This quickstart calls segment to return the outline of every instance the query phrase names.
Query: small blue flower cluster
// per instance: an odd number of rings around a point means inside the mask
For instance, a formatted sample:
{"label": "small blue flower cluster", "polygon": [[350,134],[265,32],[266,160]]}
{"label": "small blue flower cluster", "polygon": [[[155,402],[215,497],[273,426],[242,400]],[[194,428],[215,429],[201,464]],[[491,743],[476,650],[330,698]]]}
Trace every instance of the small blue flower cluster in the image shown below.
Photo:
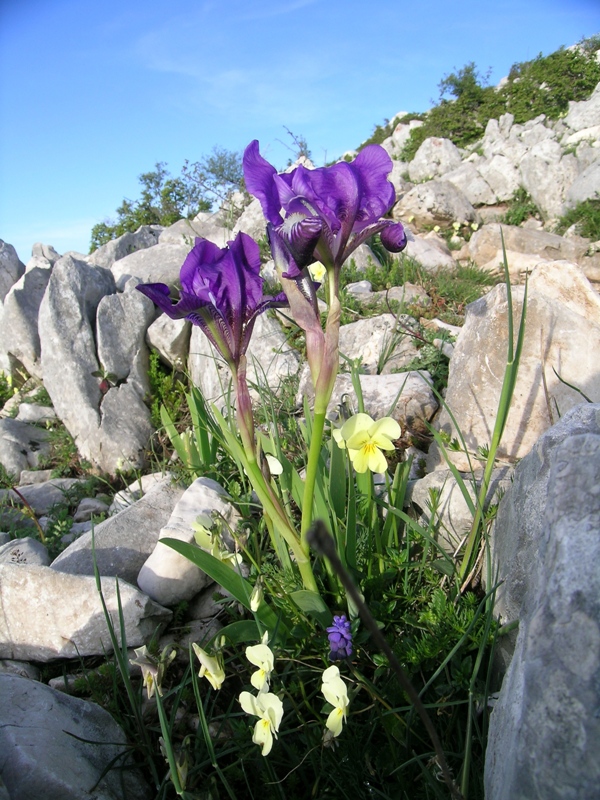
{"label": "small blue flower cluster", "polygon": [[353,652],[351,627],[349,622],[345,615],[340,616],[334,616],[333,625],[327,628],[327,630],[330,647],[329,659],[332,661],[340,660],[351,656]]}

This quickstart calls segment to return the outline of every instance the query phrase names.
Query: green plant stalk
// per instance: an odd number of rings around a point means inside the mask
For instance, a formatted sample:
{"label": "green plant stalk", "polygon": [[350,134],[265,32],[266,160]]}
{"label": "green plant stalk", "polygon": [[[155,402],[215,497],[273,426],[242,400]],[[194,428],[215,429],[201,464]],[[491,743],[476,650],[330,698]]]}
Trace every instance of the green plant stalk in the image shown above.
{"label": "green plant stalk", "polygon": [[301,527],[301,546],[305,554],[309,553],[309,546],[306,540],[306,535],[312,523],[315,486],[322,446],[326,415],[326,411],[319,412],[315,410],[312,423],[311,439],[309,449],[303,495]]}
{"label": "green plant stalk", "polygon": [[24,505],[28,512],[28,514],[34,523],[38,531],[42,543],[46,545],[46,538],[42,527],[36,515],[34,510],[30,504],[19,490],[13,485],[11,488],[13,492],[17,495]]}
{"label": "green plant stalk", "polygon": [[267,486],[259,466],[255,459],[250,462],[249,458],[245,466],[249,478],[257,494],[265,512],[271,519],[293,552],[301,575],[304,587],[318,593],[318,589],[308,554],[308,550],[303,547],[291,525],[282,507]]}
{"label": "green plant stalk", "polygon": [[513,315],[511,287],[503,236],[501,232],[507,291],[508,317],[508,352],[507,363],[489,452],[484,471],[483,479],[478,496],[476,510],[459,572],[459,578],[462,583],[472,567],[474,552],[481,538],[484,507],[495,462],[495,458],[507,420],[516,383],[521,353],[524,339],[527,299],[527,280],[525,286],[522,310],[517,339],[516,348],[513,352]]}
{"label": "green plant stalk", "polygon": [[173,786],[176,792],[180,797],[184,795],[184,789],[181,785],[179,778],[179,773],[175,756],[172,747],[169,726],[158,687],[156,693],[156,701],[161,730],[170,770],[170,775]]}
{"label": "green plant stalk", "polygon": [[326,324],[324,350],[321,362],[318,379],[315,386],[315,401],[310,443],[306,469],[306,475],[303,495],[301,527],[301,545],[305,554],[309,553],[309,546],[306,540],[306,535],[313,521],[313,508],[315,487],[323,440],[327,408],[332,395],[339,364],[339,348],[338,344],[340,320],[339,287],[339,276],[337,270],[329,268],[327,272],[328,280],[328,288],[329,311]]}
{"label": "green plant stalk", "polygon": [[236,418],[242,441],[242,448],[231,430],[227,429],[225,421],[220,413],[215,414],[223,430],[229,433],[229,442],[238,452],[238,456],[245,462],[243,465],[263,507],[264,513],[269,516],[293,552],[301,575],[304,587],[318,593],[318,589],[308,554],[308,547],[303,547],[296,534],[279,499],[265,480],[257,460],[251,401],[245,377],[245,363],[241,363],[238,371],[231,367],[236,394],[237,404]]}

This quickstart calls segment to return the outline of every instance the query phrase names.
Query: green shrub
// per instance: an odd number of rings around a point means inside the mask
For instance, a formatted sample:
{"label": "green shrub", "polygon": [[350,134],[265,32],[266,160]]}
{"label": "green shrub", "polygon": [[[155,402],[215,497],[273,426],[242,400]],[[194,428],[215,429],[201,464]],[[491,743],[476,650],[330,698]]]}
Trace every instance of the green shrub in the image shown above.
{"label": "green shrub", "polygon": [[600,197],[596,197],[582,202],[569,211],[560,219],[556,229],[556,233],[563,234],[572,224],[577,224],[577,229],[580,235],[595,241],[600,240]]}
{"label": "green shrub", "polygon": [[[513,64],[507,82],[500,90],[484,85],[488,76],[480,76],[473,61],[440,81],[440,102],[429,111],[422,126],[413,130],[401,154],[401,160],[410,161],[424,140],[430,137],[448,138],[459,147],[465,147],[481,138],[489,120],[498,118],[506,112],[512,113],[516,123],[523,123],[543,113],[550,119],[555,119],[568,110],[568,102],[586,100],[600,80],[600,65],[594,56],[600,47],[599,36],[581,42],[579,49],[569,50],[562,48],[547,56],[539,55],[531,61]],[[445,98],[448,93],[452,99]]]}
{"label": "green shrub", "polygon": [[514,194],[508,204],[508,208],[502,219],[503,223],[509,225],[519,225],[526,220],[532,217],[539,218],[541,217],[539,210],[524,187],[520,187]]}

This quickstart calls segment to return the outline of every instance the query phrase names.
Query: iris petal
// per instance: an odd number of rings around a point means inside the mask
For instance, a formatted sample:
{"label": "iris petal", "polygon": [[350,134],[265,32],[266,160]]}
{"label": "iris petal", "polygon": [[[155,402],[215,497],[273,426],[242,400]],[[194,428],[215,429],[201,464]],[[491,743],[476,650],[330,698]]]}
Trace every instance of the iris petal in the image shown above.
{"label": "iris petal", "polygon": [[277,174],[275,168],[260,156],[258,140],[253,140],[244,151],[243,162],[244,179],[249,192],[259,199],[266,219],[276,225],[282,223],[281,210],[281,202],[273,179]]}

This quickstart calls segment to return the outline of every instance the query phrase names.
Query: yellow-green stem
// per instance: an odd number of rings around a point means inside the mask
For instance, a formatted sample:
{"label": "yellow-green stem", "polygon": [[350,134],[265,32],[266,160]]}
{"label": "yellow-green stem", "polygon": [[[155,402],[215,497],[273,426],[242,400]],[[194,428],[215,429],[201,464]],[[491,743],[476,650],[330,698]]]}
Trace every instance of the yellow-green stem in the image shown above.
{"label": "yellow-green stem", "polygon": [[323,436],[326,414],[325,410],[318,412],[315,410],[312,428],[311,439],[309,450],[303,496],[301,530],[301,547],[307,555],[309,551],[309,546],[306,540],[306,534],[312,524],[313,518],[313,507],[314,493],[317,473],[323,440]]}

